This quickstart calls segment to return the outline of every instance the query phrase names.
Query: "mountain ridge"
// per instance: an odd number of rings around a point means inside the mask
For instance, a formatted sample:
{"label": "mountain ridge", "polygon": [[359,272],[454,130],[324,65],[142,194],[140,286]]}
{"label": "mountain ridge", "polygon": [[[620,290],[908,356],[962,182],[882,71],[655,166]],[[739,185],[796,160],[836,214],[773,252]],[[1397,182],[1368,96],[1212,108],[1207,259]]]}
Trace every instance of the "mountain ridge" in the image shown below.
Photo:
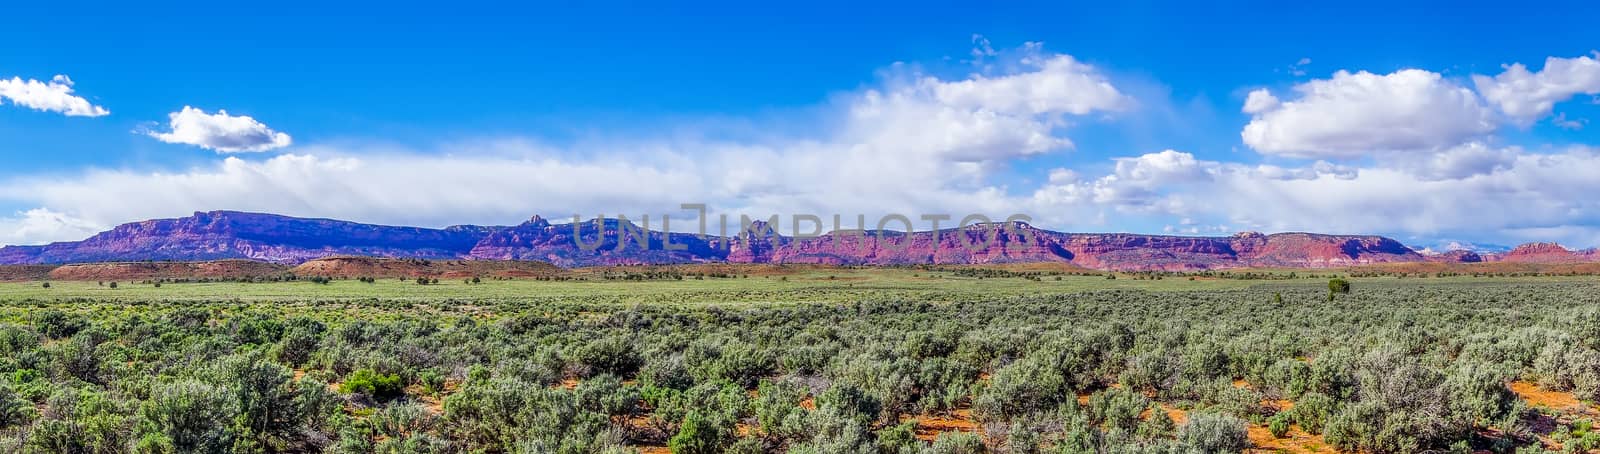
{"label": "mountain ridge", "polygon": [[1509,261],[1542,263],[1600,261],[1596,250],[1573,251],[1547,242],[1524,245],[1504,253],[1454,253],[1424,255],[1395,240],[1378,235],[1336,235],[1305,232],[1262,233],[1246,232],[1221,237],[1114,233],[1074,233],[1045,230],[1023,223],[990,223],[963,229],[911,232],[844,230],[807,238],[779,235],[762,221],[727,236],[645,230],[623,219],[554,224],[538,216],[515,226],[459,225],[435,229],[233,211],[209,211],[178,218],[156,219],[126,223],[79,241],[0,248],[0,264],[16,265],[146,261],[184,261],[245,259],[292,265],[335,255],[447,260],[543,261],[563,267],[697,263],[749,263],[858,265],[963,264],[1061,262],[1102,270],[1190,270],[1260,267],[1326,268],[1376,263]]}

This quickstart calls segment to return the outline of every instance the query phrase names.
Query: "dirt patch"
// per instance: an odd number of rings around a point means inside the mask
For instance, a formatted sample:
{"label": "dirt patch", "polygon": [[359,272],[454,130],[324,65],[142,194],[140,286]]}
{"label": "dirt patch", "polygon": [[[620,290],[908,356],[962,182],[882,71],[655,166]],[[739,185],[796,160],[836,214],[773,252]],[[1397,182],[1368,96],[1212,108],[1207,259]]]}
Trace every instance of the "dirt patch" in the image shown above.
{"label": "dirt patch", "polygon": [[204,262],[131,262],[74,264],[58,266],[47,273],[50,279],[68,281],[101,281],[171,279],[243,279],[266,278],[285,275],[289,271],[284,265],[248,260],[220,260]]}
{"label": "dirt patch", "polygon": [[1275,453],[1322,453],[1335,454],[1340,452],[1326,444],[1322,436],[1307,433],[1297,425],[1293,425],[1283,438],[1276,437],[1271,434],[1267,427],[1259,425],[1249,425],[1248,430],[1248,435],[1253,447],[1246,452]]}
{"label": "dirt patch", "polygon": [[1507,386],[1520,398],[1533,407],[1543,407],[1567,413],[1588,414],[1600,414],[1600,410],[1591,405],[1585,403],[1575,397],[1572,393],[1546,390],[1531,382],[1525,381],[1514,381]]}
{"label": "dirt patch", "polygon": [[[1157,403],[1158,407],[1176,424],[1184,424],[1187,420],[1187,411],[1173,407],[1163,403]],[[1141,414],[1141,418],[1149,418],[1149,410],[1145,410],[1145,414]]]}
{"label": "dirt patch", "polygon": [[44,280],[48,279],[51,271],[57,267],[54,265],[0,265],[0,282],[13,282],[36,281]]}
{"label": "dirt patch", "polygon": [[1508,388],[1531,407],[1547,409],[1550,415],[1544,411],[1531,413],[1522,421],[1545,449],[1557,451],[1561,450],[1562,444],[1553,438],[1552,434],[1562,427],[1569,426],[1579,419],[1600,416],[1600,408],[1580,400],[1570,392],[1553,391],[1545,389],[1532,382],[1524,381],[1515,381],[1508,384]]}
{"label": "dirt patch", "polygon": [[935,441],[939,434],[946,432],[961,432],[982,434],[982,429],[972,417],[971,409],[958,409],[953,411],[948,415],[922,415],[916,416],[902,415],[900,419],[901,423],[915,419],[916,425],[916,438],[925,441]]}

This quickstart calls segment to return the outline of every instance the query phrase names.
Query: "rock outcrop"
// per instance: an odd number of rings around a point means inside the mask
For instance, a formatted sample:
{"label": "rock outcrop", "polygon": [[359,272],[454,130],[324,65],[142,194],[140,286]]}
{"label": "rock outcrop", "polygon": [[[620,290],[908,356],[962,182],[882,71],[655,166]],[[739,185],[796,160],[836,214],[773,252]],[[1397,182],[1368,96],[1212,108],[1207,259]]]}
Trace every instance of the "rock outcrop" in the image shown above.
{"label": "rock outcrop", "polygon": [[[519,225],[502,227],[458,226],[438,229],[373,225],[327,219],[313,219],[216,210],[182,218],[152,220],[125,224],[82,241],[0,248],[0,264],[58,264],[148,261],[198,261],[244,259],[290,265],[331,257],[351,256],[425,260],[538,261],[565,267],[702,263],[742,263],[868,265],[1036,263],[1062,263],[1103,270],[1191,270],[1252,267],[1325,268],[1379,263],[1508,261],[1541,263],[1600,260],[1595,251],[1571,251],[1554,244],[1525,245],[1505,254],[1452,253],[1425,257],[1393,239],[1378,236],[1247,232],[1225,237],[1180,236],[1119,233],[1066,233],[1039,229],[1025,223],[991,223],[963,229],[912,232],[840,231],[809,238],[782,237],[759,220],[725,236],[660,232],[659,226],[614,219],[555,224],[537,216]],[[332,269],[367,269],[363,263],[346,262]]]}

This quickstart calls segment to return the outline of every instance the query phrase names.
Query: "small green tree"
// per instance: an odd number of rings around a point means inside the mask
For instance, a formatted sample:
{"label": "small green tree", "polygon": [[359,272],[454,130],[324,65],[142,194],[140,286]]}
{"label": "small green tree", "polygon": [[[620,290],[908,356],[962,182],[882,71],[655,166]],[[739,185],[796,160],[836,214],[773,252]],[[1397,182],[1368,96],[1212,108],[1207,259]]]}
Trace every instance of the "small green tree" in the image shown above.
{"label": "small green tree", "polygon": [[1351,284],[1345,279],[1336,278],[1329,281],[1328,286],[1331,293],[1347,294],[1350,292]]}

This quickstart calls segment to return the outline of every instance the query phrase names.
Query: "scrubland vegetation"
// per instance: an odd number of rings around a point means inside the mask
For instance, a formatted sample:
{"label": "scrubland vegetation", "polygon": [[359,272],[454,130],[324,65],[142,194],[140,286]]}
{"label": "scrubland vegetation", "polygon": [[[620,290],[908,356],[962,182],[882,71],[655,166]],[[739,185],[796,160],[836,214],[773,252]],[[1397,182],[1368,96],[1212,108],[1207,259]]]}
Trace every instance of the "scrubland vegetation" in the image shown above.
{"label": "scrubland vegetation", "polygon": [[[375,284],[363,282],[236,284],[374,292],[369,298],[272,297],[267,289],[253,299],[195,298],[183,285],[125,285],[119,298],[94,298],[70,291],[117,293],[99,286],[64,283],[0,301],[0,452],[115,452],[762,453],[1184,453],[1282,449],[1294,452],[1579,452],[1600,447],[1592,401],[1600,399],[1600,285],[1584,280],[1382,280],[1259,282],[1229,288],[1187,280],[1141,281],[1160,292],[1126,287],[1135,280],[1070,276],[1064,282],[1033,275],[930,276],[921,269],[898,287],[847,275],[783,280],[766,276],[583,283]],[[382,296],[385,289],[453,289],[489,294]],[[523,298],[507,294],[534,284],[551,288]],[[192,296],[164,300],[160,291]],[[714,289],[690,295],[693,284]]]}

